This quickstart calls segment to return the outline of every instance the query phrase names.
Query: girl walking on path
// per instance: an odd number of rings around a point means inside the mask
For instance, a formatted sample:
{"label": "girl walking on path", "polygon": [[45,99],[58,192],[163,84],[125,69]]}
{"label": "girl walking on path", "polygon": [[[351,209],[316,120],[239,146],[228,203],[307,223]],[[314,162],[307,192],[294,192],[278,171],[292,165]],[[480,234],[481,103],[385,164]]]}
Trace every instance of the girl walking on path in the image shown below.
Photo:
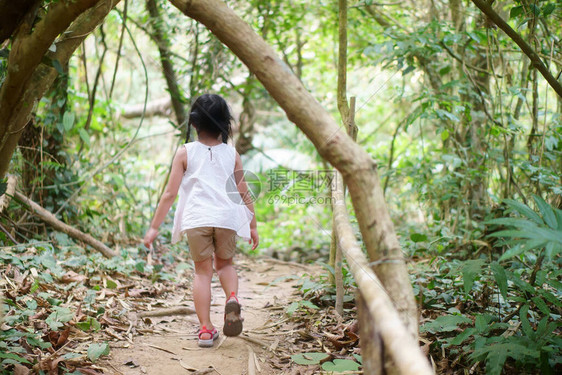
{"label": "girl walking on path", "polygon": [[212,94],[204,94],[197,99],[192,106],[188,122],[195,127],[198,135],[198,141],[187,143],[178,150],[174,158],[168,183],[159,203],[149,229],[145,235],[143,242],[149,249],[157,236],[159,228],[179,192],[180,197],[175,214],[172,236],[172,243],[177,243],[185,233],[195,268],[195,277],[193,283],[193,298],[200,325],[198,345],[204,347],[210,347],[218,336],[218,331],[210,320],[211,286],[213,271],[213,263],[226,297],[223,333],[227,336],[237,336],[242,330],[241,308],[237,297],[238,291],[238,277],[232,262],[236,248],[235,239],[237,235],[249,241],[254,249],[258,246],[259,239],[253,205],[243,174],[241,158],[234,148],[226,143],[230,135],[232,118],[227,104],[222,97]]}

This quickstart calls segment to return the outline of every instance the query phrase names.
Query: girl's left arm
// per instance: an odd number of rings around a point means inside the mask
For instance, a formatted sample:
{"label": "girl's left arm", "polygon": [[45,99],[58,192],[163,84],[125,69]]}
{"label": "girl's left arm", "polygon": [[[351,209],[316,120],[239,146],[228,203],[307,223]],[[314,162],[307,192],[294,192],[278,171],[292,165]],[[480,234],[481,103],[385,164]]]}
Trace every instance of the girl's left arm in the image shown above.
{"label": "girl's left arm", "polygon": [[173,203],[177,195],[182,179],[184,173],[187,167],[187,153],[185,147],[182,146],[177,152],[173,160],[169,179],[165,190],[161,198],[155,213],[149,229],[145,235],[143,242],[147,248],[152,248],[152,243],[158,235],[158,229],[162,223]]}

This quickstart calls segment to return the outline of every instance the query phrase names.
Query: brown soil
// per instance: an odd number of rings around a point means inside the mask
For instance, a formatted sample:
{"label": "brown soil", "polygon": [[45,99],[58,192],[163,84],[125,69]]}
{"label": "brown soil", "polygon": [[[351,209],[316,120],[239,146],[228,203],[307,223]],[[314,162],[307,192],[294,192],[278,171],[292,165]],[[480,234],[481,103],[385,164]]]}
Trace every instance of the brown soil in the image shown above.
{"label": "brown soil", "polygon": [[[264,375],[285,373],[275,366],[280,356],[278,349],[284,338],[287,327],[282,328],[285,309],[292,300],[297,277],[305,273],[314,273],[314,269],[297,264],[268,259],[251,259],[241,258],[236,262],[240,280],[239,296],[244,319],[244,331],[240,337],[226,337],[221,332],[225,298],[217,278],[212,284],[213,298],[211,310],[213,322],[222,334],[212,348],[198,348],[197,343],[198,322],[195,315],[146,319],[138,324],[137,330],[144,333],[133,338],[132,342],[112,342],[110,358],[101,365],[106,369],[112,369],[115,374],[135,375],[139,374],[162,375],[189,374],[219,374],[226,375],[254,373]],[[179,290],[170,296],[167,302],[168,306],[193,306],[190,289]]]}

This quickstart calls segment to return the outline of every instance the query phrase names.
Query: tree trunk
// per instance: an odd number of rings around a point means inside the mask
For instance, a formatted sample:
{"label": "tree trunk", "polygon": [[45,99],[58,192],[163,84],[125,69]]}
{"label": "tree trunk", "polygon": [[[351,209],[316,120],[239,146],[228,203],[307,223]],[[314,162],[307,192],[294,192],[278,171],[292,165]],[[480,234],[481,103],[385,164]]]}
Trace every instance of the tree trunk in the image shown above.
{"label": "tree trunk", "polygon": [[360,344],[362,359],[363,373],[371,375],[384,375],[384,346],[381,337],[376,328],[376,323],[374,324],[367,304],[359,291],[357,291],[355,299],[358,313]]}
{"label": "tree trunk", "polygon": [[153,38],[156,42],[159,51],[161,64],[170,95],[172,104],[176,117],[178,128],[187,127],[187,121],[188,117],[184,107],[185,99],[178,84],[177,78],[171,57],[171,45],[170,41],[167,37],[162,26],[164,22],[158,8],[157,0],[146,0],[146,6],[150,16],[153,34]]}
{"label": "tree trunk", "polygon": [[5,40],[10,37],[23,20],[24,16],[30,13],[34,13],[35,11],[43,1],[39,0],[0,0],[0,45],[2,45]]}
{"label": "tree trunk", "polygon": [[[52,3],[43,18],[35,24],[31,33],[31,25],[24,22],[16,32],[8,60],[8,69],[5,80],[0,90],[0,178],[6,174],[13,153],[24,128],[28,121],[34,105],[44,94],[53,82],[57,74],[56,68],[42,64],[41,60],[56,61],[63,67],[77,47],[86,37],[105,17],[110,10],[117,4],[120,0],[83,0],[81,1],[61,1]],[[62,35],[56,43],[56,53],[48,51],[58,35]],[[99,2],[100,6],[92,7]]]}
{"label": "tree trunk", "polygon": [[338,245],[343,251],[362,297],[359,301],[359,318],[361,343],[366,345],[366,352],[361,353],[366,360],[364,374],[433,374],[433,371],[417,343],[405,326],[394,308],[392,299],[382,287],[378,278],[373,272],[355,237],[354,232],[350,224],[343,193],[343,184],[339,175],[336,178],[336,187],[333,191],[332,205]]}
{"label": "tree trunk", "polygon": [[220,0],[170,0],[174,5],[186,15],[197,20],[205,25],[247,65],[273,97],[285,111],[289,119],[297,125],[313,143],[321,155],[340,171],[349,189],[365,245],[371,261],[376,262],[375,269],[412,336],[417,337],[417,309],[407,270],[393,224],[385,203],[377,172],[377,166],[368,153],[355,143],[327,112],[310,94],[286,64],[282,62],[269,45],[229,8]]}
{"label": "tree trunk", "polygon": [[251,99],[252,89],[252,81],[255,81],[255,77],[251,74],[246,81],[246,88],[243,93],[244,95],[242,103],[242,111],[239,117],[239,125],[238,138],[236,139],[235,146],[237,151],[241,156],[253,148],[252,142],[255,132],[254,126],[256,122],[256,111]]}
{"label": "tree trunk", "polygon": [[[347,87],[346,83],[347,79],[347,0],[338,0],[338,49],[337,80],[337,106],[343,123],[348,130],[348,134],[351,134],[347,126],[351,121],[349,107],[347,100]],[[342,262],[342,251],[339,245],[336,230],[336,223],[332,220],[332,233],[330,249],[330,261],[329,265],[333,267],[334,271],[334,281],[336,289],[336,294],[335,309],[338,314],[343,315],[343,298],[344,290],[343,285]],[[334,199],[334,188],[332,185],[332,199]]]}

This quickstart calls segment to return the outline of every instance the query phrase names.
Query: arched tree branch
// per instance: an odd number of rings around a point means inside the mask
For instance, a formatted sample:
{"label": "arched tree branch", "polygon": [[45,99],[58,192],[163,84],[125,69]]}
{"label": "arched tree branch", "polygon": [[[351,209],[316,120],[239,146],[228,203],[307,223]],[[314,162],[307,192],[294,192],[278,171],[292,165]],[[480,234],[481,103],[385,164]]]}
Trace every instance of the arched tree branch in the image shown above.
{"label": "arched tree branch", "polygon": [[417,308],[404,259],[382,192],[376,164],[368,153],[354,142],[321,105],[316,101],[290,69],[276,54],[273,49],[225,4],[218,0],[170,0],[178,9],[188,16],[204,24],[247,65],[286,113],[289,119],[297,125],[313,143],[321,155],[341,172],[350,193],[365,245],[371,261],[375,262],[376,272],[394,303],[409,332],[416,338],[418,325]]}
{"label": "arched tree branch", "polygon": [[518,45],[531,61],[533,65],[542,75],[559,96],[562,97],[562,86],[554,76],[550,72],[533,48],[498,14],[494,10],[490,4],[484,0],[471,0],[485,15],[501,29]]}
{"label": "arched tree branch", "polygon": [[[120,0],[91,0],[69,1],[65,0],[54,3],[42,20],[36,24],[31,34],[17,33],[8,60],[8,72],[5,80],[0,90],[0,177],[4,175],[8,169],[10,160],[35,102],[41,98],[53,82],[57,74],[57,70],[52,66],[57,62],[62,66],[67,62],[77,47],[104,18],[108,13]],[[56,48],[55,53],[48,50],[54,43]],[[53,62],[49,66],[43,62]]]}

